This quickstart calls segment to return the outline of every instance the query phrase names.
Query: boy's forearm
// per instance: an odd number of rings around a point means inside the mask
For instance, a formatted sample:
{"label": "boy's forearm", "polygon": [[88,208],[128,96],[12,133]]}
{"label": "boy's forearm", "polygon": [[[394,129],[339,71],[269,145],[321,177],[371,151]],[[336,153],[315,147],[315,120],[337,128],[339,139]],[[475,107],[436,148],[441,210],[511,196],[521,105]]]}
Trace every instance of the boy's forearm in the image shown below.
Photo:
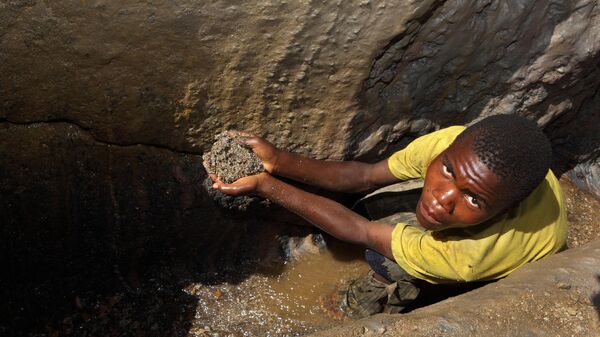
{"label": "boy's forearm", "polygon": [[285,151],[281,151],[275,169],[274,174],[295,180],[304,183],[333,191],[349,193],[357,193],[371,190],[379,187],[370,180],[370,171],[373,165],[354,161],[332,161],[318,160]]}
{"label": "boy's forearm", "polygon": [[299,215],[314,225],[335,237],[341,240],[363,245],[376,250],[391,258],[391,229],[388,225],[372,222],[346,208],[337,202],[302,190],[285,183],[271,176],[267,176],[259,186],[258,193],[262,196],[274,202]]}

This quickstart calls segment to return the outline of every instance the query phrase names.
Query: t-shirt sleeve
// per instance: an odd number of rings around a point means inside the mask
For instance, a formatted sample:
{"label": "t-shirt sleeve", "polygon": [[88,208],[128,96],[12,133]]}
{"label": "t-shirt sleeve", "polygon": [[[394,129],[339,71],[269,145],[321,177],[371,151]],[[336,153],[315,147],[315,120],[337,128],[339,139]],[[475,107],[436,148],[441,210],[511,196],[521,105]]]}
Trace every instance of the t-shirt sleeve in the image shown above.
{"label": "t-shirt sleeve", "polygon": [[457,264],[455,247],[450,247],[453,243],[449,241],[436,240],[430,232],[405,224],[401,223],[397,225],[392,233],[392,251],[395,261],[408,273],[417,278],[429,281],[431,283],[445,283],[455,281],[464,281],[465,279],[461,272],[454,268]]}
{"label": "t-shirt sleeve", "polygon": [[403,149],[393,154],[388,160],[388,167],[393,175],[397,178],[403,180],[424,178],[426,170],[430,162],[440,153],[448,147],[461,132],[465,129],[464,126],[454,126],[445,128],[420,137],[416,139]]}
{"label": "t-shirt sleeve", "polygon": [[427,231],[402,223],[397,224],[392,233],[391,247],[394,259],[406,272],[415,277],[433,283],[467,282],[493,280],[506,276],[525,264],[555,253],[564,247],[568,231],[566,209],[558,180],[549,172],[543,182],[516,208],[511,211],[478,226],[462,228],[453,228],[438,232]]}

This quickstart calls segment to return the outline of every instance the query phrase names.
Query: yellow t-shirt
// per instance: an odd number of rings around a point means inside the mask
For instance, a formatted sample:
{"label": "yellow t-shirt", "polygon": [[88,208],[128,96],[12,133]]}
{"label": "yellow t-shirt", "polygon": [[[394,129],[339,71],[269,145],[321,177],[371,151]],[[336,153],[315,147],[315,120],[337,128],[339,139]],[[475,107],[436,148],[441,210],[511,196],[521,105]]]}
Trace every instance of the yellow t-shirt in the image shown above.
{"label": "yellow t-shirt", "polygon": [[[392,234],[392,253],[397,263],[412,276],[433,283],[447,283],[492,280],[504,277],[525,264],[555,253],[565,246],[568,228],[565,204],[562,191],[558,181],[554,174],[549,170],[543,182],[524,200],[515,209],[476,226],[465,228],[451,228],[434,233],[401,223],[397,224]],[[402,150],[395,153],[388,160],[388,166],[393,175],[402,180],[420,178],[424,178],[429,164],[435,157],[448,147],[465,128],[461,126],[453,126],[419,137]]]}

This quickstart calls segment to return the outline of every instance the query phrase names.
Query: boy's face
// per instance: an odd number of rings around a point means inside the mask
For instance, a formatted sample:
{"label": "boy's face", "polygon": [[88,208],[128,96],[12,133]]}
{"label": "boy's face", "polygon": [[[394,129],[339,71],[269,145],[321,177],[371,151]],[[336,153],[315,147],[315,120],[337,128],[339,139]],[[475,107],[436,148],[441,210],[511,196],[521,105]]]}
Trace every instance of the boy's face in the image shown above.
{"label": "boy's face", "polygon": [[504,187],[502,185],[498,176],[483,164],[472,150],[472,137],[468,136],[459,142],[455,142],[433,160],[428,167],[423,189],[416,210],[417,219],[424,228],[434,231],[450,228],[463,227],[469,227],[483,222],[493,217],[507,206],[498,196]]}

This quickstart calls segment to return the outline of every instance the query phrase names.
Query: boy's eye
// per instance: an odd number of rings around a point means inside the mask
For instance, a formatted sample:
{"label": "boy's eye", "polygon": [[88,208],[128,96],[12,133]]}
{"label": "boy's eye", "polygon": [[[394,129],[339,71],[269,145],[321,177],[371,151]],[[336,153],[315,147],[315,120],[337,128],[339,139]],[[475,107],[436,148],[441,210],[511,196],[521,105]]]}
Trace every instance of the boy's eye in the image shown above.
{"label": "boy's eye", "polygon": [[466,195],[467,202],[472,206],[475,207],[479,208],[480,206],[479,202],[476,197],[475,197],[471,195]]}
{"label": "boy's eye", "polygon": [[445,176],[452,177],[453,175],[453,173],[449,167],[445,164],[443,164],[442,167],[443,173]]}

